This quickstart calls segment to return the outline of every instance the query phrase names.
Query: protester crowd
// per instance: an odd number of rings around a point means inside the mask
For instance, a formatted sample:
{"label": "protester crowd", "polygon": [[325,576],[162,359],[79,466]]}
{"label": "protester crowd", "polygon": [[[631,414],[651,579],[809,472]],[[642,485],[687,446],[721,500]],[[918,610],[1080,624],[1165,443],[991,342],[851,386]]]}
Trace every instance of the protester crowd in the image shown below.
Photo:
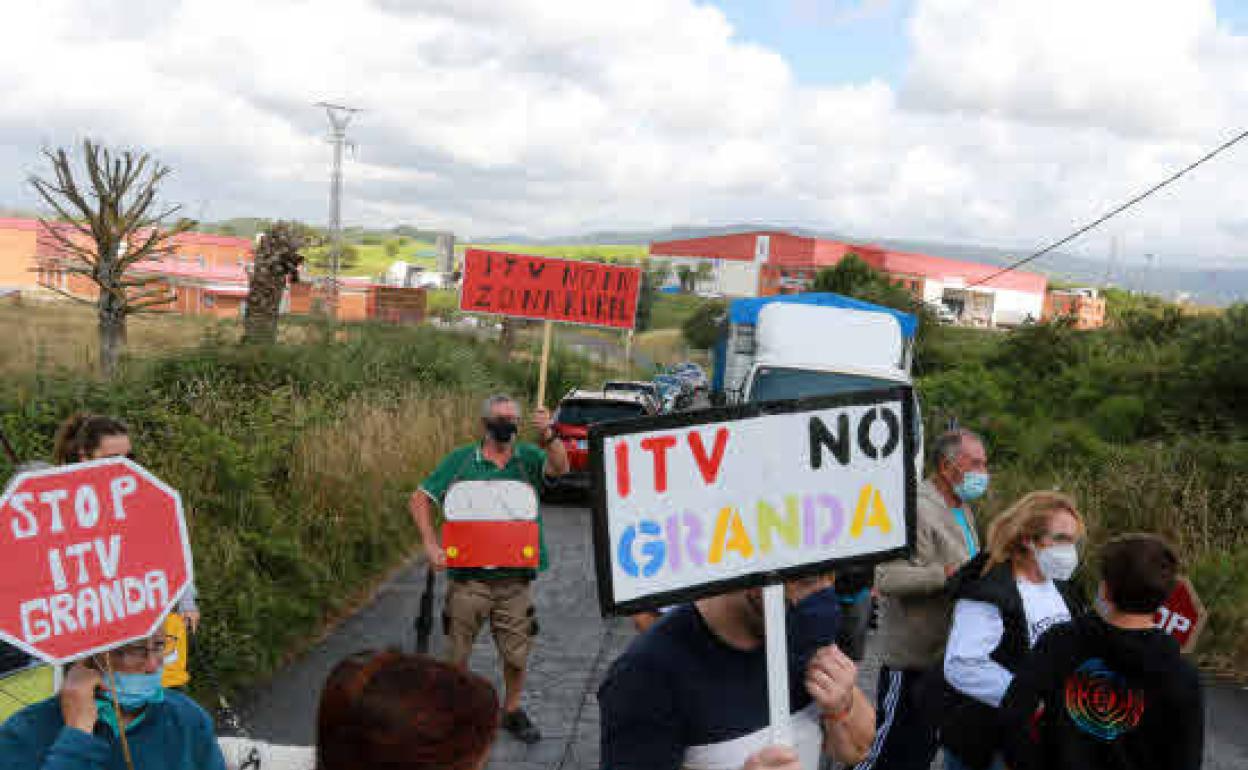
{"label": "protester crowd", "polygon": [[[1180,567],[1173,548],[1153,534],[1121,534],[1101,548],[1096,595],[1089,601],[1074,582],[1087,529],[1076,499],[1055,491],[1032,491],[992,518],[982,543],[975,505],[989,488],[989,458],[979,436],[955,430],[935,439],[932,475],[919,486],[914,547],[908,556],[867,570],[804,577],[786,582],[791,728],[789,745],[774,745],[769,727],[765,622],[761,589],[736,590],[638,617],[639,635],[610,668],[599,689],[603,770],[676,770],[680,768],[815,770],[827,760],[862,770],[928,770],[940,751],[946,768],[1192,770],[1201,766],[1204,707],[1198,678],[1173,639],[1154,627],[1153,616],[1174,587]],[[332,671],[321,693],[315,750],[293,760],[321,770],[472,770],[485,766],[499,726],[527,744],[541,740],[540,730],[521,707],[528,660],[539,633],[531,586],[548,559],[544,537],[538,568],[452,569],[443,620],[449,661],[393,650],[351,655]],[[198,610],[190,593],[158,634],[72,664],[57,696],[26,708],[0,726],[0,770],[223,770],[228,765],[208,714],[177,688],[185,684],[186,638],[199,624]],[[501,395],[484,402],[480,440],[452,452],[411,496],[411,512],[432,569],[449,568],[434,516],[455,484],[472,481],[517,481],[536,489],[567,470],[567,459],[543,409],[530,419],[537,443],[517,441],[522,411],[514,400]],[[56,463],[135,455],[125,425],[110,417],[71,418],[56,440]],[[873,597],[878,597],[880,670],[874,707],[856,683]],[[502,666],[504,696],[468,668],[469,651],[488,620]],[[239,758],[230,753],[230,767],[266,770],[253,754]]]}

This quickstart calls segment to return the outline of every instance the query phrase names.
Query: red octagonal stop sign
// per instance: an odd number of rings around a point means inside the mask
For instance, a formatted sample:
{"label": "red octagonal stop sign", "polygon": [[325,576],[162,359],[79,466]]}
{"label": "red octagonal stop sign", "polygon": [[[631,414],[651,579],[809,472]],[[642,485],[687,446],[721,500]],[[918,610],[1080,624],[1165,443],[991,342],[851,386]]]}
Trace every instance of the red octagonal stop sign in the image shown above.
{"label": "red octagonal stop sign", "polygon": [[1172,593],[1158,611],[1155,618],[1156,626],[1176,638],[1183,653],[1193,650],[1207,619],[1206,609],[1188,578],[1180,577]]}
{"label": "red octagonal stop sign", "polygon": [[154,634],[192,580],[192,561],[180,495],[133,461],[120,457],[20,474],[12,480],[0,502],[0,638],[50,663],[62,663]]}

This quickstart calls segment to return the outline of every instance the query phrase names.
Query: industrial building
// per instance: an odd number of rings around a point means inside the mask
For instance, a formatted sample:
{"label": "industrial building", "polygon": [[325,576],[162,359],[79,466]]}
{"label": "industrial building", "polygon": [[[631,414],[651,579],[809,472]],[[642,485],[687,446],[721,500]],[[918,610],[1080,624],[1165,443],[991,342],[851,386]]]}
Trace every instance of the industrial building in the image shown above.
{"label": "industrial building", "polygon": [[797,235],[780,231],[757,231],[744,233],[654,242],[649,247],[650,258],[670,262],[675,268],[710,263],[711,273],[695,287],[701,293],[735,297],[755,297],[807,291],[820,270],[834,266],[851,253],[910,290],[916,298],[933,307],[943,307],[957,322],[977,326],[1013,326],[1043,318],[1047,281],[1044,275],[1017,270],[997,276],[998,267],[864,244],[858,244]]}

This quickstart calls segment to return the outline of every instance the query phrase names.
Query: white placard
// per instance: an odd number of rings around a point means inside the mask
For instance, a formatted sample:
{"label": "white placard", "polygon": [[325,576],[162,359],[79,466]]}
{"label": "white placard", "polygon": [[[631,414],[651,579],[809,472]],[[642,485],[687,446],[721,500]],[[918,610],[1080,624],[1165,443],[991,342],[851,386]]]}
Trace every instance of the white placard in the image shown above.
{"label": "white placard", "polygon": [[843,560],[876,561],[901,555],[912,544],[915,497],[911,400],[908,386],[814,400],[711,410],[596,428],[592,437],[595,477],[595,540],[602,608],[607,613],[627,612],[830,569]]}

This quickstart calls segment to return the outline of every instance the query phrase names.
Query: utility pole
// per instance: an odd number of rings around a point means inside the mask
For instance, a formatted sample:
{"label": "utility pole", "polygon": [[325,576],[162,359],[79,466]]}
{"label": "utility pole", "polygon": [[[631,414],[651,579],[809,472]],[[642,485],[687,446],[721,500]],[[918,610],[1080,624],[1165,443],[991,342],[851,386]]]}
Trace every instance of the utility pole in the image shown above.
{"label": "utility pole", "polygon": [[356,108],[319,101],[316,105],[325,109],[330,125],[330,142],[333,146],[333,163],[331,173],[330,208],[329,217],[330,243],[330,277],[328,283],[328,300],[330,317],[336,320],[338,315],[339,293],[339,274],[342,249],[341,199],[342,177],[342,158],[344,145],[347,144],[346,130],[354,114],[362,110]]}

